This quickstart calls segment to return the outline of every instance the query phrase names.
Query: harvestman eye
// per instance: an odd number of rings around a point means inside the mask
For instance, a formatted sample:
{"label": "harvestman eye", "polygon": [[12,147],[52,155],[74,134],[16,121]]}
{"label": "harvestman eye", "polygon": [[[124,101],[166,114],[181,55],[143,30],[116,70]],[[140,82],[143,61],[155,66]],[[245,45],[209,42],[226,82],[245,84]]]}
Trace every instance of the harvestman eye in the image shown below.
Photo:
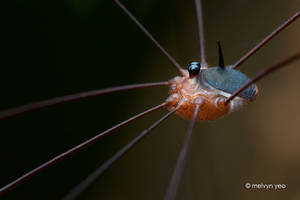
{"label": "harvestman eye", "polygon": [[199,74],[201,66],[199,62],[191,62],[188,67],[188,70],[190,78],[197,76]]}
{"label": "harvestman eye", "polygon": [[[293,55],[257,74],[253,79],[249,79],[236,70],[241,64],[262,47],[276,35],[294,21],[300,16],[300,9],[279,27],[272,32],[239,60],[234,64],[228,67],[224,65],[223,57],[220,43],[218,43],[219,51],[219,66],[207,68],[207,64],[205,54],[201,0],[195,0],[195,4],[198,24],[198,34],[200,46],[200,58],[201,62],[193,62],[189,64],[188,70],[184,70],[175,60],[127,9],[119,0],[114,0],[115,3],[142,31],[158,48],[167,58],[175,69],[179,72],[179,76],[174,78],[169,81],[128,85],[105,89],[85,92],[55,98],[10,109],[0,112],[0,120],[7,120],[16,116],[44,108],[56,105],[107,94],[141,88],[164,86],[171,86],[168,99],[160,104],[119,123],[76,146],[56,156],[8,184],[0,188],[0,195],[2,195],[43,170],[70,156],[118,129],[144,116],[162,108],[167,107],[170,111],[143,131],[135,138],[117,152],[97,169],[67,194],[64,199],[74,199],[94,181],[130,150],[156,127],[173,114],[177,114],[186,119],[191,120],[186,134],[186,138],[180,153],[164,199],[167,200],[174,200],[178,189],[194,128],[196,121],[205,120],[215,120],[229,113],[232,105],[239,103],[244,106],[251,102],[256,94],[254,83],[261,79],[270,73],[285,66],[290,63],[300,58],[300,52]],[[252,87],[250,97],[248,100],[243,94],[247,89]],[[200,78],[195,79],[196,76]]]}

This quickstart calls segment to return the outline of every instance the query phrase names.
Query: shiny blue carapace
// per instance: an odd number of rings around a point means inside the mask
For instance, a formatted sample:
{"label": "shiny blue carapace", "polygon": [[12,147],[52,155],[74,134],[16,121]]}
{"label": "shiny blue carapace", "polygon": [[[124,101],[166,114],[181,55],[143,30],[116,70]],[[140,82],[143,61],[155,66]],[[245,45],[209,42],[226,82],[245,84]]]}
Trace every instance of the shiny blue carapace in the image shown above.
{"label": "shiny blue carapace", "polygon": [[[199,81],[200,81],[202,85],[215,88],[228,93],[232,94],[240,88],[249,80],[246,75],[241,72],[237,70],[235,70],[229,67],[222,68],[220,67],[211,67],[200,72]],[[238,95],[238,96],[246,99],[249,101],[253,100],[255,96],[256,89],[255,88],[255,84],[252,84],[245,90]]]}

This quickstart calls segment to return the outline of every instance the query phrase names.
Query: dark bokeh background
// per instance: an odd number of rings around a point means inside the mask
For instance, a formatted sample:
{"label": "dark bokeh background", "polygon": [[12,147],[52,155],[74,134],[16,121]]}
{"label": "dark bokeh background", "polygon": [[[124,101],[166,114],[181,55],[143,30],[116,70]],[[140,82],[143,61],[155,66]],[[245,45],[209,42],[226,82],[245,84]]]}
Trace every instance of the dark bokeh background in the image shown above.
{"label": "dark bokeh background", "polygon": [[[0,107],[4,109],[53,97],[84,91],[127,84],[168,80],[177,74],[168,61],[158,50],[110,0],[68,0],[60,1],[16,0],[2,2],[1,11],[3,15],[1,26],[1,73],[0,86],[1,90]],[[177,199],[299,199],[300,173],[300,135],[299,78],[300,70],[298,62],[272,75],[258,83],[260,94],[256,102],[244,109],[214,122],[198,122],[190,151]],[[0,185],[3,186],[42,163],[121,121],[133,115],[162,102],[167,96],[167,88],[150,88],[139,90],[119,93],[37,111],[0,124],[1,142],[0,146],[1,156]],[[117,163],[82,194],[79,199],[162,199],[165,192],[188,125],[187,121],[174,115],[158,128]],[[239,0],[215,1],[204,1],[205,32],[208,60],[211,65],[217,64],[216,40],[222,41],[226,64],[233,63],[271,31],[300,8],[300,2],[296,0],[274,1],[261,1]],[[131,139],[137,135],[167,111],[163,110],[155,113],[123,128],[84,150],[37,175],[3,197],[5,199],[59,199]],[[175,58],[184,67],[191,61],[198,60],[199,54],[196,23],[193,1],[123,0],[124,3]],[[251,77],[261,70],[299,50],[300,21],[297,21],[244,64],[240,69]],[[287,188],[281,191],[247,190],[243,187],[246,182],[259,183],[286,184]]]}

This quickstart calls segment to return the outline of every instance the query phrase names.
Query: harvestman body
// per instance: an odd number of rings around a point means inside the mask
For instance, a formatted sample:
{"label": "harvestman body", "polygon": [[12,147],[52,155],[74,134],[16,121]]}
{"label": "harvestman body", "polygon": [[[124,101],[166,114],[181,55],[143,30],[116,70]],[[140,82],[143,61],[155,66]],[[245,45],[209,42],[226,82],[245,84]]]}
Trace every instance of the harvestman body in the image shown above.
{"label": "harvestman body", "polygon": [[225,66],[220,43],[218,43],[219,53],[219,66],[208,68],[205,58],[201,1],[195,0],[197,14],[200,46],[201,52],[201,62],[193,62],[189,65],[188,70],[184,70],[123,5],[117,0],[113,0],[125,13],[154,43],[170,61],[181,74],[169,81],[165,82],[137,84],[86,92],[55,98],[11,109],[0,112],[0,120],[6,120],[15,116],[43,108],[59,104],[111,93],[119,91],[150,87],[163,86],[170,86],[169,98],[163,103],[145,111],[124,121],[59,155],[53,158],[8,184],[0,189],[0,195],[4,194],[32,176],[91,144],[108,134],[129,123],[145,115],[164,107],[168,107],[171,111],[145,130],[137,137],[125,146],[83,181],[68,194],[64,199],[74,199],[98,177],[129,150],[135,146],[139,141],[173,113],[175,113],[187,119],[191,120],[183,147],[180,153],[174,173],[170,182],[168,190],[165,196],[165,200],[175,199],[178,185],[179,184],[194,126],[196,120],[215,120],[244,106],[255,100],[258,93],[258,89],[254,83],[271,72],[284,66],[295,60],[300,58],[299,52],[288,58],[270,67],[252,79],[235,69],[240,65],[281,31],[300,16],[300,9],[280,26],[271,33],[238,61],[233,66]]}
{"label": "harvestman body", "polygon": [[[237,110],[255,100],[258,93],[257,87],[253,84],[238,96],[228,103],[226,101],[231,94],[245,84],[249,79],[242,73],[229,67],[225,67],[221,61],[220,66],[200,70],[200,63],[192,62],[188,67],[189,74],[185,71],[185,75],[181,77],[176,77],[170,81],[172,83],[170,91],[170,97],[166,100],[171,110],[176,108],[180,103],[180,106],[177,112],[180,116],[190,120],[192,119],[197,105],[199,106],[199,111],[196,118],[198,120],[215,120],[229,113]],[[220,53],[220,61],[224,60],[223,59]]]}

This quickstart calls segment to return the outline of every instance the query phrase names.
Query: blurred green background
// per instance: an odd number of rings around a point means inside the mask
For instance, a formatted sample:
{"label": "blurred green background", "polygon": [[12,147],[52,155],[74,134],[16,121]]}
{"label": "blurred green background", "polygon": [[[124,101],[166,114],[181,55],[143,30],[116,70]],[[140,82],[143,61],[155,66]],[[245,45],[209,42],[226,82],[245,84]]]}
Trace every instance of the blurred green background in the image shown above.
{"label": "blurred green background", "polygon": [[[12,107],[67,94],[127,84],[168,80],[177,75],[176,71],[162,54],[121,11],[111,0],[67,0],[61,1],[15,0],[2,2],[1,73],[0,85],[1,91],[0,110]],[[300,199],[300,126],[299,87],[300,63],[298,62],[258,82],[260,93],[256,101],[248,107],[214,122],[198,122],[177,198],[182,200],[197,199]],[[162,102],[167,96],[168,88],[148,88],[91,99],[34,112],[0,124],[1,137],[0,142],[1,160],[0,181],[1,187],[53,157],[127,118]],[[162,199],[165,193],[189,123],[178,116],[172,116],[110,169],[84,192],[78,199],[120,199],[124,200],[143,199]],[[227,0],[228,1],[205,0],[203,4],[205,33],[208,61],[210,65],[216,65],[218,60],[216,44],[218,40],[222,42],[225,60],[228,65],[233,63],[276,27],[300,8],[300,2],[296,0],[274,1]],[[3,199],[59,199],[124,145],[166,112],[162,110],[152,114],[125,127],[73,156],[46,170],[5,195]],[[185,67],[191,61],[197,61],[199,57],[194,1],[124,0],[122,1],[181,65]],[[239,68],[251,77],[261,70],[299,50],[300,23],[298,20]],[[257,183],[285,184],[287,188],[280,191],[268,190],[247,190],[244,186],[246,182]]]}

